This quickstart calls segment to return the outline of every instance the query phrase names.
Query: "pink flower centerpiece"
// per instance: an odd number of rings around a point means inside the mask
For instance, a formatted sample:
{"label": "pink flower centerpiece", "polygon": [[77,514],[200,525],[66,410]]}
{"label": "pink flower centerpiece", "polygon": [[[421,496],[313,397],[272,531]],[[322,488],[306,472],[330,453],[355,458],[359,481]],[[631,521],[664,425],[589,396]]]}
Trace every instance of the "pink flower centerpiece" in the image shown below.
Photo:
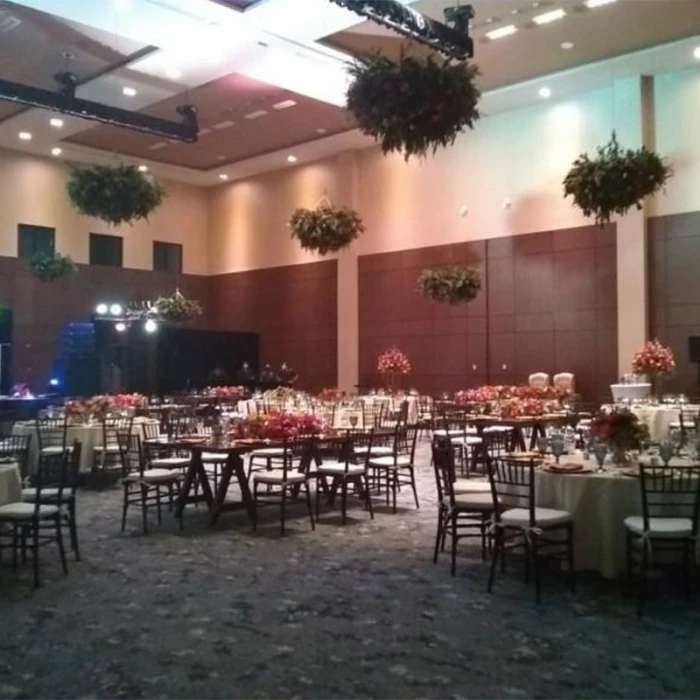
{"label": "pink flower centerpiece", "polygon": [[241,386],[219,386],[215,387],[208,387],[205,391],[205,393],[208,397],[220,399],[228,401],[236,401],[244,398],[247,393],[246,387]]}
{"label": "pink flower centerpiece", "polygon": [[234,429],[233,437],[238,438],[280,440],[304,436],[316,436],[324,432],[326,428],[325,423],[316,416],[299,413],[287,413],[279,411],[275,411],[262,415],[252,416],[237,423]]}
{"label": "pink flower centerpiece", "polygon": [[388,378],[390,391],[394,391],[397,377],[410,374],[411,370],[411,366],[410,362],[406,356],[398,347],[394,346],[385,351],[379,355],[377,363],[377,369],[380,374]]}
{"label": "pink flower centerpiece", "polygon": [[665,375],[672,373],[676,367],[675,357],[670,347],[662,345],[657,339],[646,342],[644,346],[634,354],[632,365],[632,369],[635,374],[646,375],[655,386],[655,393],[658,395],[662,393],[660,384]]}

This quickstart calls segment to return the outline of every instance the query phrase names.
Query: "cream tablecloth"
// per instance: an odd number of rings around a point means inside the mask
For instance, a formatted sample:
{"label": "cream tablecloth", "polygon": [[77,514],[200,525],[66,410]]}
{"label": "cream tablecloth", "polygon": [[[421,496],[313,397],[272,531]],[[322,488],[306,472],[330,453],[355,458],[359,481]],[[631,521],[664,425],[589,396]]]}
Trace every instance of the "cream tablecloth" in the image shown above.
{"label": "cream tablecloth", "polygon": [[648,427],[651,440],[658,442],[665,441],[668,437],[670,423],[679,421],[680,417],[680,409],[676,407],[660,405],[658,406],[642,405],[632,406],[630,410]]}
{"label": "cream tablecloth", "polygon": [[21,501],[22,499],[22,487],[19,466],[17,463],[0,464],[0,505]]}
{"label": "cream tablecloth", "polygon": [[[84,472],[92,471],[94,448],[102,443],[102,427],[100,423],[84,425],[69,425],[67,431],[67,441],[70,445],[75,439],[82,443],[82,450],[79,471]],[[35,474],[38,460],[38,446],[35,422],[17,423],[12,430],[14,435],[31,435],[28,463],[29,474]],[[135,418],[133,425],[134,434],[138,434],[142,439],[144,438],[143,425],[148,423],[158,425],[159,421],[155,419],[141,418]]]}
{"label": "cream tablecloth", "polygon": [[614,384],[610,386],[614,402],[618,402],[624,400],[637,400],[647,398],[651,392],[651,384],[647,383],[641,383],[639,384]]}

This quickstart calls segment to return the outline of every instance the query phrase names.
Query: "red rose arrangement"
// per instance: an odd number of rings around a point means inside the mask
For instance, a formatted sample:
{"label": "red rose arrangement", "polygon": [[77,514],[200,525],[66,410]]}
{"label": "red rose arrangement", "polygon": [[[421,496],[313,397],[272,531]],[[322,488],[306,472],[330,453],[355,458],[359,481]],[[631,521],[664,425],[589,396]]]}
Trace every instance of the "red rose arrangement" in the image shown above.
{"label": "red rose arrangement", "polygon": [[671,348],[663,345],[657,340],[649,341],[639,350],[635,353],[632,364],[632,369],[635,374],[645,374],[650,376],[667,374],[673,372],[676,367],[675,357]]}
{"label": "red rose arrangement", "polygon": [[399,348],[394,346],[378,356],[377,369],[380,374],[391,375],[408,375],[411,371],[411,366],[410,362],[404,353]]}
{"label": "red rose arrangement", "polygon": [[325,388],[319,392],[318,397],[321,401],[335,401],[339,400],[344,397],[344,393],[337,388]]}
{"label": "red rose arrangement", "polygon": [[205,391],[205,395],[209,397],[231,401],[236,401],[241,399],[246,396],[247,390],[243,386],[219,386],[217,387],[208,387]]}
{"label": "red rose arrangement", "polygon": [[234,429],[234,438],[251,438],[277,440],[305,436],[315,436],[323,433],[326,428],[325,423],[319,417],[307,414],[297,413],[271,412],[271,413],[249,417],[237,423]]}
{"label": "red rose arrangement", "polygon": [[601,412],[594,419],[591,425],[591,435],[599,441],[608,443],[618,450],[626,450],[639,449],[641,441],[648,437],[648,431],[645,425],[640,422],[636,415],[628,411],[619,410],[611,412]]}
{"label": "red rose arrangement", "polygon": [[65,407],[66,413],[70,415],[91,414],[101,417],[112,411],[118,411],[133,408],[142,408],[147,405],[147,401],[145,397],[139,394],[119,394],[115,395],[97,395],[84,400],[75,400],[66,402]]}

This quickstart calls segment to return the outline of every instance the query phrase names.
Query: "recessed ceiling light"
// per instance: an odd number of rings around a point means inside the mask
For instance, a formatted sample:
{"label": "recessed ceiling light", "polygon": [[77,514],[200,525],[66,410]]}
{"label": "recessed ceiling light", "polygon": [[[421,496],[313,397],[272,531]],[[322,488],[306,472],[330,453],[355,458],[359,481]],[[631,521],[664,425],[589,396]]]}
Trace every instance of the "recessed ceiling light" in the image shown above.
{"label": "recessed ceiling light", "polygon": [[700,46],[694,50],[693,54],[696,59],[700,60]]}
{"label": "recessed ceiling light", "polygon": [[166,77],[172,80],[176,80],[182,77],[182,72],[178,68],[174,67],[169,67],[165,69],[165,73]]}
{"label": "recessed ceiling light", "polygon": [[287,161],[290,163],[296,163],[298,159],[297,158],[296,156],[290,154],[290,155],[287,156]]}
{"label": "recessed ceiling light", "polygon": [[228,174],[222,173],[218,175],[219,179],[223,181],[227,181],[229,178]]}
{"label": "recessed ceiling light", "polygon": [[50,121],[50,126],[51,126],[55,128],[61,128],[64,126],[64,122],[62,119],[58,118],[51,118]]}
{"label": "recessed ceiling light", "polygon": [[148,172],[148,167],[144,164],[142,164],[138,166],[138,171],[144,173]]}
{"label": "recessed ceiling light", "polygon": [[550,88],[548,87],[541,87],[538,92],[539,96],[543,98],[543,99],[547,99],[551,97],[552,96],[552,92]]}
{"label": "recessed ceiling light", "polygon": [[53,147],[51,151],[51,155],[55,157],[57,157],[61,155],[63,150],[59,147]]}
{"label": "recessed ceiling light", "polygon": [[22,131],[18,135],[20,140],[26,141],[30,141],[32,139],[32,135],[30,132]]}
{"label": "recessed ceiling light", "polygon": [[616,2],[616,0],[586,0],[585,5],[591,9]]}
{"label": "recessed ceiling light", "polygon": [[569,41],[566,41],[561,43],[561,48],[565,50],[569,50],[574,48],[574,43]]}
{"label": "recessed ceiling light", "polygon": [[128,87],[123,87],[122,93],[126,96],[131,97],[136,96],[137,92],[134,88],[130,87],[126,86]]}
{"label": "recessed ceiling light", "polygon": [[273,105],[273,108],[277,110],[281,110],[289,108],[294,106],[298,103],[293,99],[289,99],[284,101],[279,102]]}
{"label": "recessed ceiling light", "polygon": [[490,40],[495,40],[509,36],[517,32],[517,27],[512,24],[485,33]]}
{"label": "recessed ceiling light", "polygon": [[537,15],[533,18],[533,22],[538,25],[547,24],[559,20],[566,16],[566,11],[560,8],[560,9],[553,10]]}

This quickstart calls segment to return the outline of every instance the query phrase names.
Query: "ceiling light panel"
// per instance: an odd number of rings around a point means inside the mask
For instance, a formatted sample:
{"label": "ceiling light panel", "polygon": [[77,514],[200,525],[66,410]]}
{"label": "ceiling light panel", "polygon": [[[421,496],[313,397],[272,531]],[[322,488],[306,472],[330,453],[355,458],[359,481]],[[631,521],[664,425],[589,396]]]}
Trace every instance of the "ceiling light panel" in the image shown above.
{"label": "ceiling light panel", "polygon": [[567,14],[565,10],[559,8],[534,16],[532,21],[538,25],[542,25],[557,21],[564,18]]}
{"label": "ceiling light panel", "polygon": [[284,101],[279,102],[273,105],[274,110],[282,110],[287,109],[298,104],[294,99],[289,99]]}
{"label": "ceiling light panel", "polygon": [[213,128],[217,130],[224,130],[234,126],[234,121],[230,120],[225,120],[213,125]]}
{"label": "ceiling light panel", "polygon": [[244,114],[244,118],[250,120],[254,120],[263,117],[267,115],[267,111],[265,110],[259,110],[251,112],[245,115]]}
{"label": "ceiling light panel", "polygon": [[512,35],[518,31],[517,27],[512,24],[497,29],[486,32],[486,37],[492,40],[496,40],[502,38]]}
{"label": "ceiling light panel", "polygon": [[585,5],[591,9],[610,4],[617,1],[615,0],[586,0]]}

